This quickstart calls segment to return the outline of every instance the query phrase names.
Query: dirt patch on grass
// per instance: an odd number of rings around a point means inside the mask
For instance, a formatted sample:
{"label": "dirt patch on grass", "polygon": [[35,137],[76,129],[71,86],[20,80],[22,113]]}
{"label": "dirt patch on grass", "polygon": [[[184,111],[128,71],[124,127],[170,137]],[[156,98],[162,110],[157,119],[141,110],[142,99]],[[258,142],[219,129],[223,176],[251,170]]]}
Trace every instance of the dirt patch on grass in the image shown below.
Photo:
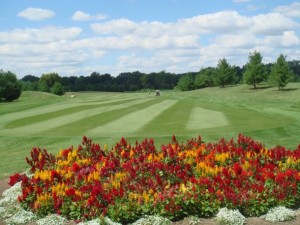
{"label": "dirt patch on grass", "polygon": [[[256,217],[248,218],[246,220],[246,224],[249,225],[277,225],[275,224],[282,225],[300,225],[300,210],[298,210],[296,211],[297,217],[296,219],[292,221],[284,222],[272,223],[265,220],[261,218]],[[8,184],[8,178],[0,180],[0,195],[2,198],[2,192],[10,187]],[[207,219],[201,218],[201,220],[200,224],[203,225],[217,225],[217,222],[212,218]],[[190,225],[190,220],[187,218],[184,219],[180,221],[174,222],[173,221],[171,225]],[[76,225],[76,223],[72,221],[69,221],[67,225]],[[6,225],[4,221],[0,219],[0,225]],[[34,225],[37,223],[30,223],[26,225]]]}

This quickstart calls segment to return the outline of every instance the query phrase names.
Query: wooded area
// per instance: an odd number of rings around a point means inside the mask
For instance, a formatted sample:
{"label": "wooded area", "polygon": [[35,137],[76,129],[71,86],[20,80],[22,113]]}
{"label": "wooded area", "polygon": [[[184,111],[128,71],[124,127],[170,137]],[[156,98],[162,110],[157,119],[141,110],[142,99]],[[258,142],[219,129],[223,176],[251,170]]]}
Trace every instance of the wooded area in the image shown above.
{"label": "wooded area", "polygon": [[[200,69],[198,72],[188,72],[180,74],[170,73],[165,71],[149,73],[145,73],[137,71],[133,72],[124,72],[115,77],[107,73],[101,74],[98,72],[94,72],[87,76],[76,76],[62,77],[56,73],[43,74],[40,78],[32,75],[26,75],[21,79],[23,90],[42,91],[57,93],[61,87],[66,91],[76,92],[81,91],[105,91],[116,92],[135,91],[143,89],[168,89],[170,90],[175,88],[184,91],[208,87],[219,86],[232,85],[240,83],[248,83],[249,85],[253,85],[253,79],[249,78],[248,73],[245,73],[250,64],[247,64],[242,67],[229,65],[225,59],[221,59],[216,67],[209,67]],[[261,82],[271,82],[271,75],[273,64],[261,64],[263,68],[261,70],[263,74],[259,77],[256,77],[256,81],[255,85]],[[300,60],[294,60],[287,62],[290,70],[295,75],[288,81],[293,82],[300,82]],[[55,88],[52,88],[56,82]],[[254,71],[254,74],[259,72]]]}

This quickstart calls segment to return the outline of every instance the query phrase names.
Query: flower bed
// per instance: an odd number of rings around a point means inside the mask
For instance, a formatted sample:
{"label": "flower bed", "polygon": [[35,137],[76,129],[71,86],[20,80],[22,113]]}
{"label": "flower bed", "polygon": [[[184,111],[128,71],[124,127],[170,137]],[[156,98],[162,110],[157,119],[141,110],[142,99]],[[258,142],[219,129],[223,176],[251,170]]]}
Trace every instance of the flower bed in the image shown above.
{"label": "flower bed", "polygon": [[17,174],[10,177],[10,184],[14,185],[17,181],[22,181],[22,194],[17,198],[24,209],[33,211],[37,216],[41,217],[55,213],[70,219],[81,220],[89,220],[105,216],[122,223],[127,223],[135,221],[145,215],[158,215],[173,220],[177,220],[187,216],[209,217],[216,214],[220,208],[238,209],[245,216],[256,216],[264,214],[271,208],[278,206],[298,207],[300,203],[300,145],[293,152],[280,146],[269,149],[265,148],[262,144],[248,137],[239,134],[237,141],[231,140],[227,141],[223,139],[216,143],[204,143],[201,138],[188,140],[185,144],[179,144],[173,136],[171,143],[162,146],[159,150],[155,148],[153,139],[145,140],[132,146],[123,138],[110,151],[103,149],[97,144],[84,137],[81,145],[60,151],[56,157],[39,148],[34,148],[31,152],[31,156],[26,159],[31,168],[32,176]]}

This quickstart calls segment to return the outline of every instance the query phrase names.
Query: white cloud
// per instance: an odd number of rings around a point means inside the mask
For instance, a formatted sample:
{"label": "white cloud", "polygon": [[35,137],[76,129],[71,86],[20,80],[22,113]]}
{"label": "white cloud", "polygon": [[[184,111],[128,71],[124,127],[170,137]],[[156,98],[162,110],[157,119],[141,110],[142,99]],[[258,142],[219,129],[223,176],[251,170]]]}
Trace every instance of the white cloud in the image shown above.
{"label": "white cloud", "polygon": [[81,11],[77,11],[73,14],[72,19],[72,20],[77,21],[82,21],[99,20],[103,20],[107,18],[107,15],[103,14],[98,14],[94,16],[91,15]]}
{"label": "white cloud", "polygon": [[35,21],[44,20],[53,17],[55,14],[55,12],[51,11],[52,10],[37,8],[30,7],[18,13],[19,18],[20,17],[23,17],[29,20],[37,20]]}
{"label": "white cloud", "polygon": [[48,42],[62,41],[64,40],[76,38],[82,31],[82,29],[77,27],[64,28],[60,27],[42,27],[44,28],[36,29],[31,28],[21,29],[16,29],[11,31],[5,32],[0,32],[0,43],[20,43],[41,42],[39,43]]}
{"label": "white cloud", "polygon": [[251,25],[251,20],[249,17],[241,16],[238,12],[234,11],[223,11],[219,12],[208,14],[201,15],[186,19],[180,20],[178,23],[179,29],[186,29],[186,32],[196,32],[199,34],[204,34],[211,33],[215,34],[226,33],[235,33],[239,32],[250,25]]}
{"label": "white cloud", "polygon": [[253,25],[248,29],[254,34],[273,35],[275,35],[282,34],[284,31],[294,29],[296,28],[300,25],[294,21],[293,20],[282,15],[278,13],[270,13],[268,14],[263,14],[256,16],[252,17],[252,21]]}
{"label": "white cloud", "polygon": [[183,35],[196,35],[212,33],[216,34],[219,33],[235,33],[240,32],[240,30],[250,26],[252,23],[251,18],[242,16],[236,11],[224,11],[220,12],[201,15],[190,18],[178,20],[177,22],[173,23],[149,22],[145,21],[141,22],[135,22],[128,19],[118,19],[105,22],[101,23],[95,23],[90,26],[96,33],[103,34],[121,35],[130,34],[134,35],[158,37],[166,34],[170,34],[178,36]]}
{"label": "white cloud", "polygon": [[[300,57],[300,39],[298,30],[299,26],[298,20],[293,17],[289,17],[275,10],[270,13],[251,16],[246,16],[236,11],[223,11],[190,17],[167,23],[156,21],[135,21],[125,18],[115,19],[107,21],[99,21],[90,25],[94,33],[89,37],[83,27],[69,27],[65,28],[52,26],[46,27],[17,29],[0,32],[0,68],[14,70],[20,77],[30,73],[39,77],[42,73],[56,71],[62,76],[79,75],[87,75],[94,71],[116,75],[121,72],[138,70],[144,72],[151,72],[164,70],[176,73],[191,71],[198,71],[201,67],[216,66],[219,59],[224,58],[228,59],[229,63],[241,66],[247,62],[249,52],[258,51],[264,56],[265,63],[276,59],[280,53],[291,55],[294,59]],[[80,21],[87,21],[96,20],[98,16],[93,16],[78,10],[73,16],[73,20]],[[114,62],[109,62],[112,58]]]}
{"label": "white cloud", "polygon": [[257,44],[258,41],[259,43],[259,39],[254,36],[256,35],[243,34],[239,34],[235,35],[231,34],[221,35],[217,37],[214,41],[217,44],[226,48],[232,48],[247,49],[251,48]]}
{"label": "white cloud", "polygon": [[288,47],[293,48],[300,46],[300,39],[296,34],[294,31],[285,31],[282,35],[274,36],[267,36],[262,40],[265,46],[273,47],[275,46],[278,48]]}
{"label": "white cloud", "polygon": [[276,7],[273,11],[277,13],[279,13],[288,17],[295,17],[300,18],[300,2],[295,2],[289,5],[282,6]]}

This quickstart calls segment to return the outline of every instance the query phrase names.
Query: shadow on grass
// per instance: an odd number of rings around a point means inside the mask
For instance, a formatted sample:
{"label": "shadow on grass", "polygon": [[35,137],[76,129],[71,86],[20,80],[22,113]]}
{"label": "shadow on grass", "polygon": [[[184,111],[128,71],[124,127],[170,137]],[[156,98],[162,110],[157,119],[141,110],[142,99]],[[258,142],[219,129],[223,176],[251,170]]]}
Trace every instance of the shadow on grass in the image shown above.
{"label": "shadow on grass", "polygon": [[284,88],[280,90],[276,89],[279,91],[284,91],[282,92],[288,91],[286,92],[291,91],[299,90],[300,88]]}
{"label": "shadow on grass", "polygon": [[250,90],[261,90],[273,88],[273,86],[269,85],[266,85],[262,86],[256,86],[256,88],[252,87],[248,89]]}

